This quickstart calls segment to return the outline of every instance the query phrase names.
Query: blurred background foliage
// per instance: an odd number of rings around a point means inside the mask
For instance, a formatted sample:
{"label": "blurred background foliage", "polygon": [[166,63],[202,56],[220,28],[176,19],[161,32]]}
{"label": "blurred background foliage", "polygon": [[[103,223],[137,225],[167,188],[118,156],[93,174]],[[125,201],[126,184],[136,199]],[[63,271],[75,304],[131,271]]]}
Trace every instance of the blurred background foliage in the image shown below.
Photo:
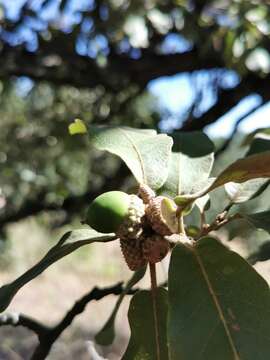
{"label": "blurred background foliage", "polygon": [[[169,1],[81,0],[15,0],[0,2],[0,77],[1,81],[0,136],[1,195],[0,202],[0,227],[3,239],[6,225],[42,212],[59,210],[58,224],[69,222],[75,215],[82,216],[86,203],[103,190],[117,184],[124,185],[128,172],[113,158],[105,156],[90,149],[85,138],[70,138],[66,126],[77,117],[84,119],[87,123],[120,124],[142,128],[155,128],[170,131],[203,129],[216,121],[249,95],[257,94],[260,106],[266,103],[270,97],[268,86],[270,78],[269,41],[269,5],[261,1],[189,1],[181,0]],[[188,76],[192,90],[190,106],[184,106],[173,123],[169,112],[149,90],[149,84],[156,79],[182,73]]]}
{"label": "blurred background foliage", "polygon": [[[39,258],[34,249],[43,252],[63,227],[79,226],[88,203],[101,192],[116,188],[129,189],[133,184],[126,167],[115,158],[91,149],[85,136],[70,137],[67,126],[76,118],[82,118],[88,125],[92,123],[131,126],[141,128],[155,128],[162,132],[205,130],[251,95],[257,95],[257,105],[251,108],[249,114],[270,101],[270,5],[261,0],[208,0],[133,0],[0,0],[0,214],[1,266],[3,270],[14,268],[16,274]],[[151,82],[178,74],[186,75],[190,86],[189,103],[181,104],[179,113],[173,114],[150,90]],[[228,139],[224,138],[221,125],[220,136],[214,139],[217,152],[216,173],[247,151],[240,145],[244,136],[236,131],[246,118],[240,116]],[[235,239],[240,233],[245,237],[243,254],[251,252],[267,239],[265,234],[256,232],[246,225],[232,224],[227,239]],[[122,265],[115,271],[115,259],[119,254],[118,250],[113,255],[106,253],[105,260],[91,267],[93,278],[101,282],[97,270],[110,279],[123,274]],[[209,220],[228,203],[223,189],[213,192]],[[74,259],[85,275],[89,259],[99,259],[105,254],[92,249],[87,259],[82,251]],[[266,210],[270,193],[268,189],[262,196],[241,206],[250,209]],[[74,271],[75,265],[68,262],[66,267],[59,266],[60,271]],[[190,222],[198,216],[194,210]],[[24,231],[17,230],[19,221]]]}

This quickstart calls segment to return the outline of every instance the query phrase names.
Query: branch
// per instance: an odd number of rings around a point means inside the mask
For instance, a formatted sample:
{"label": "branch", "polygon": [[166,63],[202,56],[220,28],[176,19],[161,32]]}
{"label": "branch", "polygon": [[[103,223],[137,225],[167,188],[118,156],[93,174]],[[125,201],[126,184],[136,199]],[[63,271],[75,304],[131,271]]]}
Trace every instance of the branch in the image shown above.
{"label": "branch", "polygon": [[[6,213],[0,216],[0,229],[9,223],[18,221],[29,216],[36,215],[44,211],[64,210],[69,217],[76,213],[79,214],[84,205],[88,204],[98,195],[96,191],[89,191],[79,196],[70,196],[65,199],[62,205],[54,204],[46,204],[44,201],[47,192],[44,191],[39,194],[35,200],[29,201],[31,200],[26,201],[22,207],[17,211],[10,213]],[[113,178],[112,177],[104,179],[104,184],[97,192],[101,193],[112,190],[121,187],[125,181],[129,173],[128,169],[124,163],[121,163],[118,170]]]}
{"label": "branch", "polygon": [[216,121],[235,106],[243,99],[247,96],[253,93],[259,94],[262,98],[262,102],[266,102],[270,100],[269,83],[270,79],[270,75],[263,78],[255,73],[249,73],[237,86],[232,89],[225,89],[219,90],[217,96],[218,100],[214,105],[199,118],[191,117],[186,120],[181,127],[181,131],[189,131],[200,130]]}
{"label": "branch", "polygon": [[[241,219],[241,216],[237,213],[233,215],[227,217],[228,210],[225,211],[217,215],[216,219],[210,224],[204,224],[199,234],[196,238],[196,240],[208,235],[210,232],[219,230],[220,228],[234,220]],[[232,205],[234,204],[230,204],[230,208]]]}
{"label": "branch", "polygon": [[226,141],[223,144],[215,153],[215,158],[216,158],[224,151],[229,147],[233,139],[235,134],[236,134],[241,123],[249,116],[256,112],[259,108],[263,106],[266,102],[262,102],[258,105],[253,108],[245,114],[238,119],[233,128],[230,135]]}
{"label": "branch", "polygon": [[120,65],[120,68],[125,67],[130,75],[131,81],[145,86],[152,80],[164,76],[170,76],[185,72],[191,72],[204,69],[211,69],[220,67],[220,68],[224,66],[223,62],[217,54],[213,52],[207,56],[201,56],[198,50],[195,48],[191,50],[181,53],[161,55],[148,50],[146,50],[142,53],[142,57],[136,60],[124,56],[118,59],[117,63]]}
{"label": "branch", "polygon": [[246,85],[245,83],[241,82],[239,85],[232,89],[219,90],[218,95],[218,99],[214,106],[213,106],[200,117],[198,118],[193,117],[189,117],[183,124],[181,128],[182,131],[189,131],[200,130],[216,121],[223,115],[230,110],[240,102],[243,98],[251,93],[250,89]]}
{"label": "branch", "polygon": [[[83,312],[88,303],[95,300],[97,301],[109,295],[119,295],[124,291],[122,283],[117,284],[106,288],[100,288],[96,287],[94,288],[75,303],[72,308],[68,311],[61,321],[53,327],[48,327],[33,319],[21,314],[4,314],[0,316],[0,326],[6,325],[10,325],[15,327],[19,326],[23,326],[33,331],[38,336],[39,342],[30,360],[42,360],[46,358],[50,351],[54,343],[66,328],[71,324],[75,317]],[[139,290],[135,289],[131,289],[127,294],[133,294]]]}
{"label": "branch", "polygon": [[0,326],[9,325],[15,327],[22,326],[32,331],[37,335],[39,339],[42,339],[47,334],[50,329],[50,328],[42,324],[38,321],[26,316],[22,314],[14,313],[10,313],[12,314],[4,314],[0,315]]}
{"label": "branch", "polygon": [[58,85],[71,85],[80,88],[91,88],[102,84],[107,90],[114,91],[119,91],[127,86],[127,81],[131,83],[136,84],[141,88],[145,88],[148,82],[159,77],[173,75],[180,73],[204,69],[211,69],[224,66],[220,56],[214,52],[201,56],[197,49],[181,53],[163,55],[155,53],[149,49],[142,51],[142,56],[137,59],[134,59],[125,54],[118,54],[111,49],[111,53],[107,56],[107,65],[103,67],[98,66],[97,62],[89,57],[80,55],[76,53],[74,39],[74,34],[66,35],[58,32],[49,42],[41,40],[39,48],[35,53],[27,51],[23,46],[11,46],[5,43],[0,52],[0,77],[4,78],[12,76],[27,76],[37,81],[48,81]]}

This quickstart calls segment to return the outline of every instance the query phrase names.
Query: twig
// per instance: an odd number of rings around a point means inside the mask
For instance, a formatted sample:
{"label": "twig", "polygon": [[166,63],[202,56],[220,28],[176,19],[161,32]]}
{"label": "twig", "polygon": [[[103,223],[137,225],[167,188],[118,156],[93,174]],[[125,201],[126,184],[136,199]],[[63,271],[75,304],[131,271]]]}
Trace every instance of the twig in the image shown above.
{"label": "twig", "polygon": [[265,101],[261,102],[259,102],[261,103],[250,110],[238,119],[233,128],[229,137],[228,138],[223,144],[215,153],[215,158],[216,158],[227,149],[230,145],[233,139],[235,134],[236,134],[241,123],[243,121],[249,116],[255,112],[267,102]]}
{"label": "twig", "polygon": [[206,223],[206,216],[204,211],[200,211],[200,226],[201,232],[204,227],[205,227]]}
{"label": "twig", "polygon": [[34,332],[38,337],[40,339],[46,335],[50,329],[50,328],[44,325],[38,321],[22,314],[16,313],[12,313],[8,314],[4,314],[0,315],[0,326],[9,325],[14,327],[21,326],[22,326]]}
{"label": "twig", "polygon": [[[88,303],[94,300],[99,300],[104,297],[111,294],[118,295],[123,292],[122,282],[117,284],[106,288],[100,288],[96,287],[77,301],[65,315],[60,322],[53,327],[48,327],[34,319],[21,314],[4,314],[0,316],[0,326],[7,325],[16,326],[23,326],[33,331],[38,336],[39,342],[30,360],[42,360],[46,358],[50,351],[54,343],[62,333],[72,322],[76,316],[83,312]],[[133,294],[139,289],[132,289],[126,294]]]}
{"label": "twig", "polygon": [[219,214],[214,221],[210,224],[205,224],[202,229],[200,233],[196,238],[196,240],[209,234],[210,232],[218,230],[218,229],[232,221],[238,219],[242,216],[237,213],[226,218],[227,212],[222,212],[224,213]]}
{"label": "twig", "polygon": [[152,300],[153,308],[154,328],[155,332],[156,350],[157,360],[161,360],[160,355],[160,343],[159,336],[158,317],[157,311],[156,294],[157,286],[156,271],[156,267],[155,263],[149,263],[150,274],[151,280],[151,288]]}
{"label": "twig", "polygon": [[178,231],[179,229],[179,234],[181,234],[186,235],[184,222],[183,217],[181,214],[179,218],[179,222],[178,224],[179,228]]}

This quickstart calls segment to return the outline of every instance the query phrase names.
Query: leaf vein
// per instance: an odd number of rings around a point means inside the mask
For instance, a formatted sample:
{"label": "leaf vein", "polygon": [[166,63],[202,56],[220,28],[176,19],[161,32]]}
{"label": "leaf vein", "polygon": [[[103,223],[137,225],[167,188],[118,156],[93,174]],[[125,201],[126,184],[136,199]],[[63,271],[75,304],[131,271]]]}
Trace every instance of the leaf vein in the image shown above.
{"label": "leaf vein", "polygon": [[142,176],[144,185],[145,184],[147,184],[147,181],[146,174],[144,166],[142,157],[141,156],[140,152],[136,145],[132,139],[123,129],[119,128],[119,129],[127,139],[128,139],[132,146],[134,150],[137,155],[139,162],[141,166]]}
{"label": "leaf vein", "polygon": [[199,255],[195,249],[193,249],[194,254],[202,273],[204,279],[208,288],[208,289],[213,301],[218,313],[220,319],[224,328],[226,334],[230,345],[232,349],[235,360],[240,360],[240,358],[236,349],[229,329],[224,315],[212,285],[205,268],[202,261]]}

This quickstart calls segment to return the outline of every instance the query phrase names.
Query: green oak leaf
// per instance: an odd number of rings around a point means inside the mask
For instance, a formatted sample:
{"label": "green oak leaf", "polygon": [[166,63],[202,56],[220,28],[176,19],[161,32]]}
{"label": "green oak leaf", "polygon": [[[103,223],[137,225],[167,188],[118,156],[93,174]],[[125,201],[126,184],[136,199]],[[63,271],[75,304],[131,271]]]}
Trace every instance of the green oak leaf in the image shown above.
{"label": "green oak leaf", "polygon": [[154,189],[160,188],[166,180],[168,175],[168,167],[173,140],[168,136],[164,134],[157,134],[155,130],[143,130],[126,127],[91,127],[89,130],[90,140],[93,146],[100,150],[107,151],[120,157],[126,164],[132,172],[138,183],[145,184]]}
{"label": "green oak leaf", "polygon": [[214,146],[210,139],[202,132],[179,133],[181,132],[172,134],[174,142],[172,156],[170,162],[169,174],[166,182],[160,190],[160,193],[173,197],[176,197],[185,194],[191,194],[199,192],[204,188],[211,171],[214,159]]}
{"label": "green oak leaf", "polygon": [[270,352],[270,293],[268,285],[262,277],[240,256],[226,247],[214,238],[206,237],[201,239],[192,246],[180,244],[175,247],[173,251],[169,271],[168,294],[168,333],[169,355],[170,360],[188,359],[199,360],[241,360],[268,359]]}
{"label": "green oak leaf", "polygon": [[[157,358],[155,333],[154,328],[154,321],[152,299],[152,295],[150,291],[143,290],[135,294],[130,303],[128,314],[129,321],[131,329],[131,335],[127,349],[121,360],[156,360]],[[164,360],[168,360],[167,334],[166,330],[167,318],[167,291],[163,288],[158,288],[156,292],[157,313],[158,319],[159,338],[160,348],[160,359]]]}
{"label": "green oak leaf", "polygon": [[116,239],[116,236],[113,234],[102,234],[97,232],[92,229],[80,229],[78,230],[70,231],[62,236],[58,243],[48,251],[48,253],[35,265],[19,277],[10,283],[0,287],[0,312],[4,311],[8,306],[18,291],[26,284],[35,278],[39,275],[51,265],[79,248],[86,245],[96,242],[107,242]]}
{"label": "green oak leaf", "polygon": [[258,212],[260,213],[249,214],[239,213],[238,215],[249,222],[250,223],[255,227],[259,229],[265,230],[266,232],[270,233],[270,210],[266,210],[268,211]]}
{"label": "green oak leaf", "polygon": [[109,318],[104,325],[97,335],[95,337],[96,342],[100,345],[107,346],[113,343],[115,336],[115,319],[121,304],[127,294],[144,276],[146,271],[146,267],[144,267],[134,272],[132,276],[124,288],[122,293],[119,297],[117,301]]}

